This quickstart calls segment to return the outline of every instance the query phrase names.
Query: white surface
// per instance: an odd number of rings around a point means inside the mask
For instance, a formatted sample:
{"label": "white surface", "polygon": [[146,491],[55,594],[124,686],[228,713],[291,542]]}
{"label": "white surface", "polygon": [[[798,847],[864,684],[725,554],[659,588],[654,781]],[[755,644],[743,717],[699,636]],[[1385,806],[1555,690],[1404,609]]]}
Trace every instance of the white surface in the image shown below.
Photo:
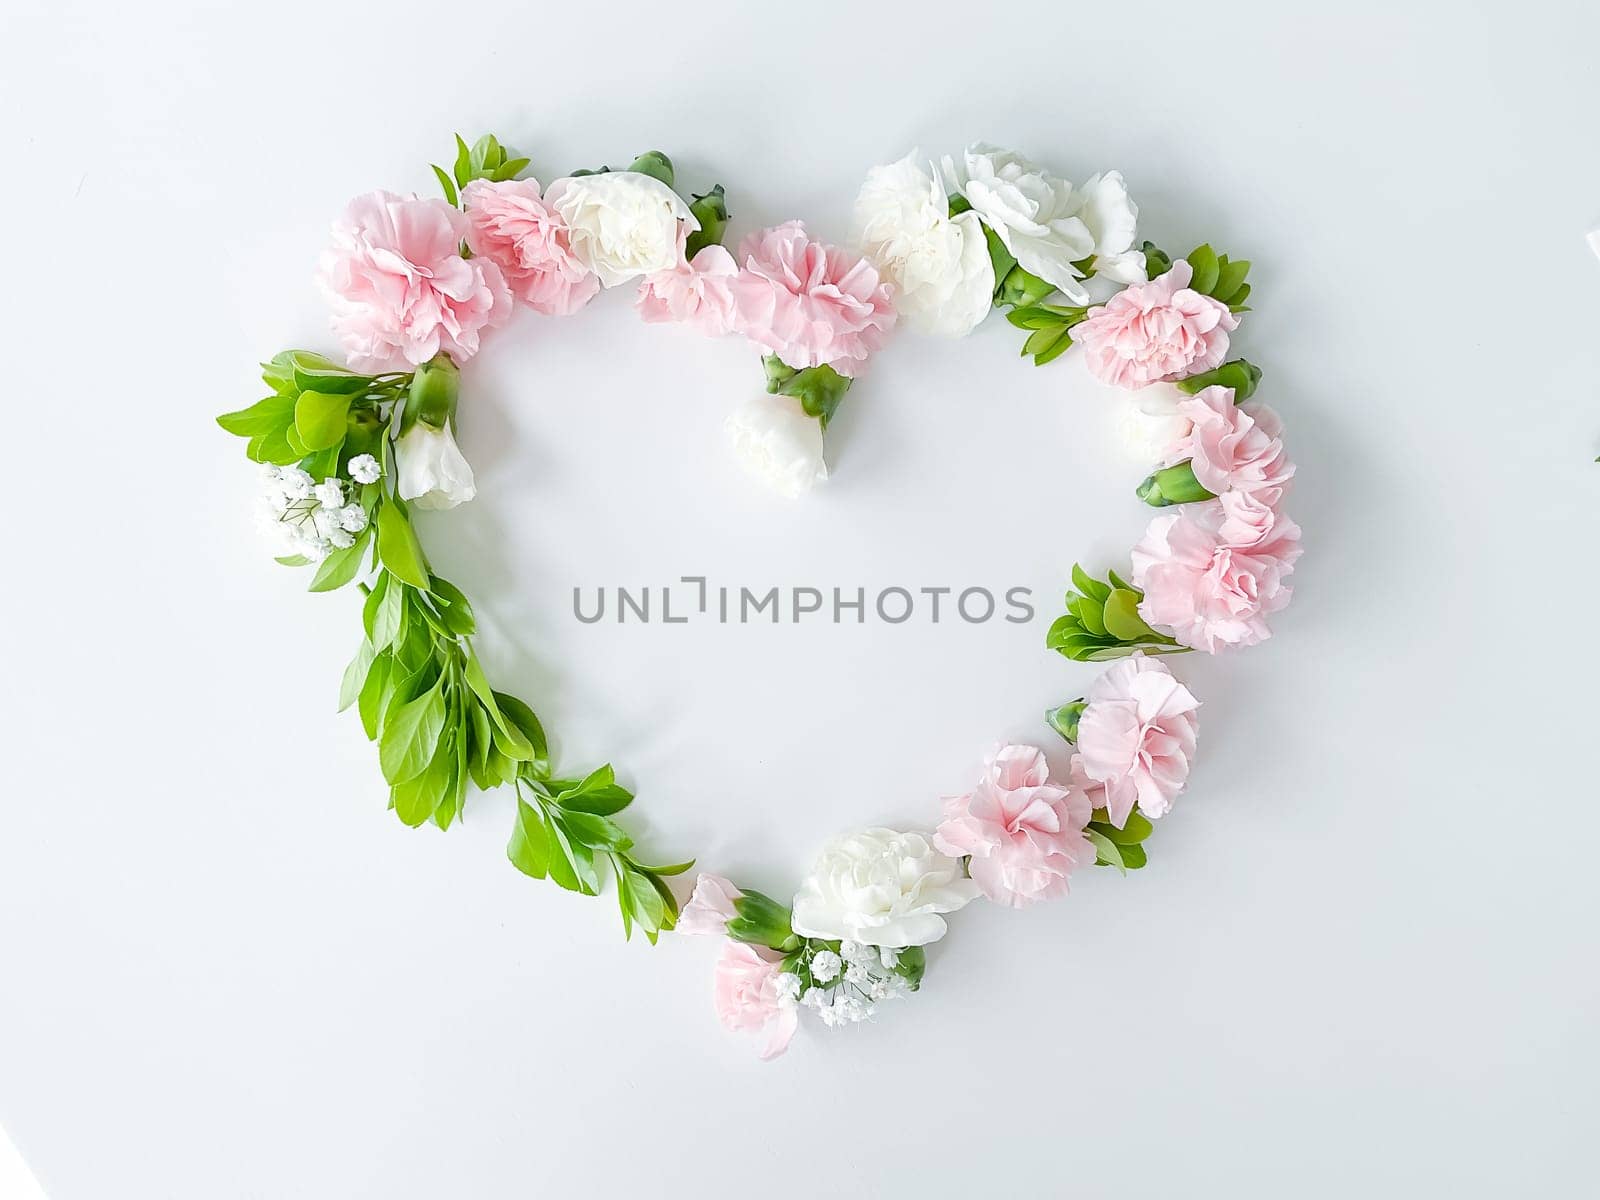
{"label": "white surface", "polygon": [[[1583,243],[1600,210],[1592,4],[1341,6],[1320,14],[1270,3],[979,9],[920,5],[601,6],[561,15],[498,0],[471,6],[27,5],[3,17],[8,473],[4,823],[0,862],[0,1116],[54,1198],[591,1195],[1577,1196],[1592,1175],[1596,1056],[1594,703],[1600,271]],[[354,597],[307,597],[252,532],[253,471],[210,417],[255,397],[254,361],[285,345],[331,346],[309,272],[341,202],[372,186],[425,189],[454,132],[494,128],[545,174],[664,147],[690,187],[725,182],[739,232],[795,214],[839,238],[861,173],[915,143],[939,152],[978,136],[1013,143],[1073,176],[1120,166],[1145,209],[1145,230],[1175,252],[1203,238],[1254,260],[1257,304],[1236,345],[1262,365],[1303,472],[1292,504],[1310,543],[1279,638],[1252,653],[1180,665],[1205,702],[1199,773],[1138,877],[1091,876],[1067,902],[1018,914],[974,905],[937,950],[926,993],[863,1031],[805,1030],[786,1060],[764,1066],[710,1014],[711,944],[623,945],[613,907],[521,878],[503,859],[509,798],[478,796],[450,835],[406,831],[385,813],[374,753],[331,703],[357,631]],[[996,736],[1047,737],[1036,715],[1093,676],[1039,649],[1070,561],[1113,562],[1143,527],[1102,392],[1071,361],[1034,372],[998,318],[962,345],[898,340],[846,402],[827,492],[795,508],[750,493],[722,452],[720,416],[761,373],[743,349],[637,323],[620,294],[564,325],[522,318],[470,369],[463,435],[484,499],[423,531],[440,566],[477,598],[491,671],[536,704],[574,768],[610,757],[641,794],[636,821],[649,847],[781,892],[827,833],[863,821],[927,822]],[[572,585],[659,583],[700,571],[736,585],[1032,584],[1042,609],[1034,626],[582,627],[569,616]]]}
{"label": "white surface", "polygon": [[44,1194],[30,1170],[4,1131],[0,1128],[0,1195],[10,1200],[45,1200]]}

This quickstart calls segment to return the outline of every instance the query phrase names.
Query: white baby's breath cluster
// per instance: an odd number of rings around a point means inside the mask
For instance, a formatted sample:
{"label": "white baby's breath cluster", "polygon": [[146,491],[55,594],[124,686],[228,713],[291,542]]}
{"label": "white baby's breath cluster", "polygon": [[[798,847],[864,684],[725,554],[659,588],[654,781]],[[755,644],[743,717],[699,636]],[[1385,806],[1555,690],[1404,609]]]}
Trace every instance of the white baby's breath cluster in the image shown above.
{"label": "white baby's breath cluster", "polygon": [[372,455],[359,455],[349,462],[350,481],[333,475],[319,482],[302,468],[267,465],[263,467],[260,525],[287,552],[317,563],[336,550],[349,548],[368,525],[368,514],[356,497],[361,485],[374,482],[381,476],[381,468]]}
{"label": "white baby's breath cluster", "polygon": [[827,949],[808,951],[800,964],[809,974],[812,984],[807,986],[802,975],[788,971],[778,976],[777,983],[779,1002],[787,1006],[796,1004],[815,1013],[825,1026],[832,1027],[856,1023],[871,1018],[882,1003],[905,996],[911,991],[910,983],[895,971],[901,952],[896,949],[871,946],[845,939],[837,952]]}

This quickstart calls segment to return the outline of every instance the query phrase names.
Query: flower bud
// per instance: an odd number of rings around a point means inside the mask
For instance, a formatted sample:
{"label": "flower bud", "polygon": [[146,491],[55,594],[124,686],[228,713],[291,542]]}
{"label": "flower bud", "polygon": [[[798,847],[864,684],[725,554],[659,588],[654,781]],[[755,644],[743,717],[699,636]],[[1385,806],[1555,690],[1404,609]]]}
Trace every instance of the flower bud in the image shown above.
{"label": "flower bud", "polygon": [[1057,290],[1053,285],[1025,270],[1020,266],[1014,266],[1006,276],[996,297],[996,303],[1022,307],[1039,303]]}
{"label": "flower bud", "polygon": [[790,910],[761,893],[747,890],[731,902],[736,915],[727,922],[726,934],[735,940],[785,951],[796,949],[801,941],[792,931]]}
{"label": "flower bud", "polygon": [[420,421],[436,431],[452,424],[456,413],[459,394],[459,370],[449,356],[441,353],[417,368],[413,375],[401,421],[401,435],[405,435]]}
{"label": "flower bud", "polygon": [[1185,394],[1193,395],[1209,386],[1221,386],[1233,389],[1235,403],[1243,403],[1254,394],[1261,378],[1261,369],[1247,360],[1237,358],[1209,371],[1176,382],[1176,387]]}
{"label": "flower bud", "polygon": [[1051,727],[1069,743],[1076,744],[1080,718],[1087,706],[1086,701],[1081,698],[1073,702],[1047,711],[1046,718]]}
{"label": "flower bud", "polygon": [[651,150],[637,157],[627,169],[633,172],[644,174],[655,178],[670,188],[674,183],[674,171],[670,158],[660,151]]}
{"label": "flower bud", "polygon": [[1181,463],[1154,473],[1145,479],[1137,490],[1138,497],[1147,504],[1157,507],[1215,499],[1215,494],[1201,486],[1195,477],[1190,459]]}
{"label": "flower bud", "polygon": [[361,455],[374,453],[379,445],[384,423],[383,418],[376,407],[352,407],[347,414],[347,429],[342,449],[347,459]]}
{"label": "flower bud", "polygon": [[691,260],[698,251],[709,245],[721,245],[730,216],[725,201],[724,188],[718,183],[707,194],[694,194],[689,208],[701,227],[687,237],[685,248],[685,256]]}

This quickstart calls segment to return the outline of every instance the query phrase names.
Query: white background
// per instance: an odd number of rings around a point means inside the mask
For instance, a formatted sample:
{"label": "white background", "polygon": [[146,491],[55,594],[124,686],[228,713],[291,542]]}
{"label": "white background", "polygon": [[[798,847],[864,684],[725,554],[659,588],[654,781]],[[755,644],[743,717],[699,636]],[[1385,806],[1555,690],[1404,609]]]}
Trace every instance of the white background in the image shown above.
{"label": "white background", "polygon": [[[3,831],[0,835],[0,1118],[52,1197],[814,1196],[1576,1196],[1592,1186],[1596,1054],[1595,503],[1600,497],[1600,272],[1581,236],[1600,216],[1600,10],[1581,2],[1472,5],[699,5],[178,4],[8,5],[3,104],[6,547]],[[332,349],[311,274],[332,216],[361,189],[427,189],[453,133],[489,129],[532,156],[540,178],[663,147],[690,188],[726,183],[738,233],[795,215],[838,240],[863,171],[916,145],[938,154],[980,137],[1017,145],[1072,178],[1119,166],[1143,207],[1143,230],[1177,253],[1203,239],[1254,261],[1255,302],[1235,345],[1260,364],[1302,470],[1292,503],[1307,540],[1295,601],[1264,648],[1178,667],[1204,701],[1200,766],[1137,876],[1092,873],[1065,902],[1017,913],[975,904],[936,950],[925,992],[862,1029],[804,1032],[772,1065],[713,1020],[710,942],[623,943],[614,907],[523,878],[503,859],[511,799],[477,795],[449,835],[400,828],[356,720],[332,715],[340,669],[358,640],[355,595],[307,596],[252,530],[253,469],[210,418],[257,397],[254,362],[290,344]],[[490,672],[539,708],[569,769],[611,759],[640,796],[633,823],[646,847],[783,895],[828,833],[865,821],[926,825],[997,737],[1049,738],[1038,717],[1094,677],[1040,647],[1071,561],[1114,566],[1144,525],[1106,392],[1072,358],[1035,371],[999,318],[959,345],[900,338],[852,392],[831,436],[836,479],[798,506],[755,493],[729,464],[719,424],[761,374],[745,347],[639,323],[621,293],[565,323],[520,316],[468,370],[461,426],[483,496],[422,530],[437,566],[476,597]],[[572,586],[667,584],[687,573],[738,586],[1031,585],[1041,610],[1033,625],[578,626]]]}

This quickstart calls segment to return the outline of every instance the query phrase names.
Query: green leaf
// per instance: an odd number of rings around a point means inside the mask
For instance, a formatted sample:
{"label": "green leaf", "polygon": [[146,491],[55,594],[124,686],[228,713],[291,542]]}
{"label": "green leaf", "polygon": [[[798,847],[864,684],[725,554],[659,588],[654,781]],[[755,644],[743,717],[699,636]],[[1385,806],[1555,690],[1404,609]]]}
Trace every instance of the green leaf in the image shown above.
{"label": "green leaf", "polygon": [[337,712],[343,712],[358,699],[365,685],[373,663],[376,657],[376,652],[371,644],[364,639],[355,657],[346,668],[342,679]]}
{"label": "green leaf", "polygon": [[624,809],[633,799],[632,793],[615,783],[613,768],[608,764],[597,769],[584,779],[556,790],[554,782],[550,785],[552,792],[552,802],[565,809],[604,816],[609,816]]}
{"label": "green leaf", "polygon": [[229,433],[246,438],[254,438],[283,430],[294,420],[295,400],[291,397],[275,395],[263,399],[245,409],[221,415],[216,418],[218,425]]}
{"label": "green leaf", "polygon": [[386,652],[379,652],[372,663],[358,697],[358,711],[368,740],[376,740],[380,733],[380,720],[388,690],[394,659]]}
{"label": "green leaf", "polygon": [[1143,620],[1137,609],[1142,596],[1132,591],[1119,588],[1111,593],[1103,608],[1103,615],[1106,632],[1121,641],[1138,641],[1155,636],[1155,631]]}
{"label": "green leaf", "polygon": [[424,770],[412,779],[395,785],[390,795],[396,814],[403,823],[414,828],[426,822],[440,807],[452,790],[455,759],[453,737],[441,737],[435,752]]}
{"label": "green leaf", "polygon": [[620,827],[606,817],[585,812],[557,811],[551,814],[551,818],[565,830],[574,843],[580,843],[593,849],[624,851],[632,846],[632,840]]}
{"label": "green leaf", "polygon": [[495,169],[491,177],[496,182],[512,180],[524,169],[528,166],[531,160],[526,157],[519,157],[505,162]]}
{"label": "green leaf", "polygon": [[296,463],[304,456],[302,451],[289,443],[289,436],[294,427],[290,424],[278,429],[253,437],[247,448],[247,458],[260,463],[270,463],[282,466]]}
{"label": "green leaf", "polygon": [[377,541],[379,556],[384,566],[400,580],[423,591],[429,589],[429,576],[423,551],[410,522],[402,508],[397,503],[389,502],[380,506],[377,513]]}
{"label": "green leaf", "polygon": [[440,613],[441,618],[451,633],[460,636],[468,636],[476,632],[475,619],[471,605],[464,594],[452,584],[437,576],[431,576],[431,597]]}
{"label": "green leaf", "polygon": [[514,866],[529,876],[539,879],[546,878],[549,872],[550,847],[546,824],[538,809],[519,798],[516,817],[507,850],[508,857]]}
{"label": "green leaf", "polygon": [[1085,834],[1097,850],[1097,865],[1112,865],[1125,874],[1123,850],[1102,833],[1092,828],[1085,828]]}
{"label": "green leaf", "polygon": [[1097,810],[1096,817],[1092,824],[1107,839],[1122,847],[1137,845],[1147,839],[1153,831],[1153,824],[1135,808],[1128,816],[1123,826],[1119,828],[1110,822],[1103,810]]}
{"label": "green leaf", "polygon": [[295,406],[294,431],[308,453],[336,446],[343,440],[346,431],[350,395],[303,391]]}
{"label": "green leaf", "polygon": [[351,582],[359,571],[369,535],[365,529],[351,546],[333,551],[323,559],[309,586],[311,592],[323,592],[335,590]]}
{"label": "green leaf", "polygon": [[1109,595],[1111,590],[1106,584],[1095,579],[1087,574],[1080,565],[1075,563],[1071,571],[1071,579],[1074,587],[1081,593],[1103,603]]}
{"label": "green leaf", "polygon": [[430,164],[449,204],[454,207],[459,205],[459,199],[456,185],[449,175],[439,166]]}
{"label": "green leaf", "polygon": [[1186,257],[1193,273],[1190,285],[1192,290],[1207,295],[1211,294],[1217,282],[1220,268],[1217,255],[1208,244],[1201,244]]}
{"label": "green leaf", "polygon": [[388,783],[397,784],[413,778],[425,769],[435,754],[446,717],[446,701],[442,682],[437,682],[428,691],[404,704],[395,714],[383,731],[380,747],[380,765]]}
{"label": "green leaf", "polygon": [[1119,847],[1123,867],[1127,870],[1136,870],[1145,866],[1148,860],[1145,848],[1141,845],[1124,845]]}
{"label": "green leaf", "polygon": [[1249,260],[1230,260],[1219,266],[1218,276],[1211,293],[1224,303],[1229,303],[1237,291],[1243,286],[1251,264]]}
{"label": "green leaf", "polygon": [[463,138],[458,133],[455,138],[458,149],[458,153],[453,166],[454,178],[459,186],[464,187],[472,178],[471,153]]}
{"label": "green leaf", "polygon": [[[378,586],[369,598],[368,605],[375,608],[369,630],[369,637],[375,647],[381,649],[391,646],[399,640],[405,603],[405,588],[398,580],[382,574]],[[377,603],[373,606],[373,597],[377,597]]]}
{"label": "green leaf", "polygon": [[1108,630],[1102,618],[1102,609],[1100,603],[1081,595],[1069,608],[1077,617],[1085,630],[1099,637],[1107,636]]}
{"label": "green leaf", "polygon": [[545,734],[537,717],[528,705],[516,697],[506,693],[494,692],[493,698],[505,723],[504,730],[508,735],[514,732],[521,735],[527,745],[527,751],[511,756],[529,763],[537,775],[543,777],[549,774],[548,748]]}
{"label": "green leaf", "polygon": [[993,229],[986,224],[982,225],[994,274],[996,297],[1002,291],[1007,276],[1016,265],[1016,260]]}
{"label": "green leaf", "polygon": [[1069,328],[1063,324],[1050,326],[1036,330],[1025,341],[1021,351],[1021,355],[1038,357],[1048,354],[1064,341],[1070,346]]}

